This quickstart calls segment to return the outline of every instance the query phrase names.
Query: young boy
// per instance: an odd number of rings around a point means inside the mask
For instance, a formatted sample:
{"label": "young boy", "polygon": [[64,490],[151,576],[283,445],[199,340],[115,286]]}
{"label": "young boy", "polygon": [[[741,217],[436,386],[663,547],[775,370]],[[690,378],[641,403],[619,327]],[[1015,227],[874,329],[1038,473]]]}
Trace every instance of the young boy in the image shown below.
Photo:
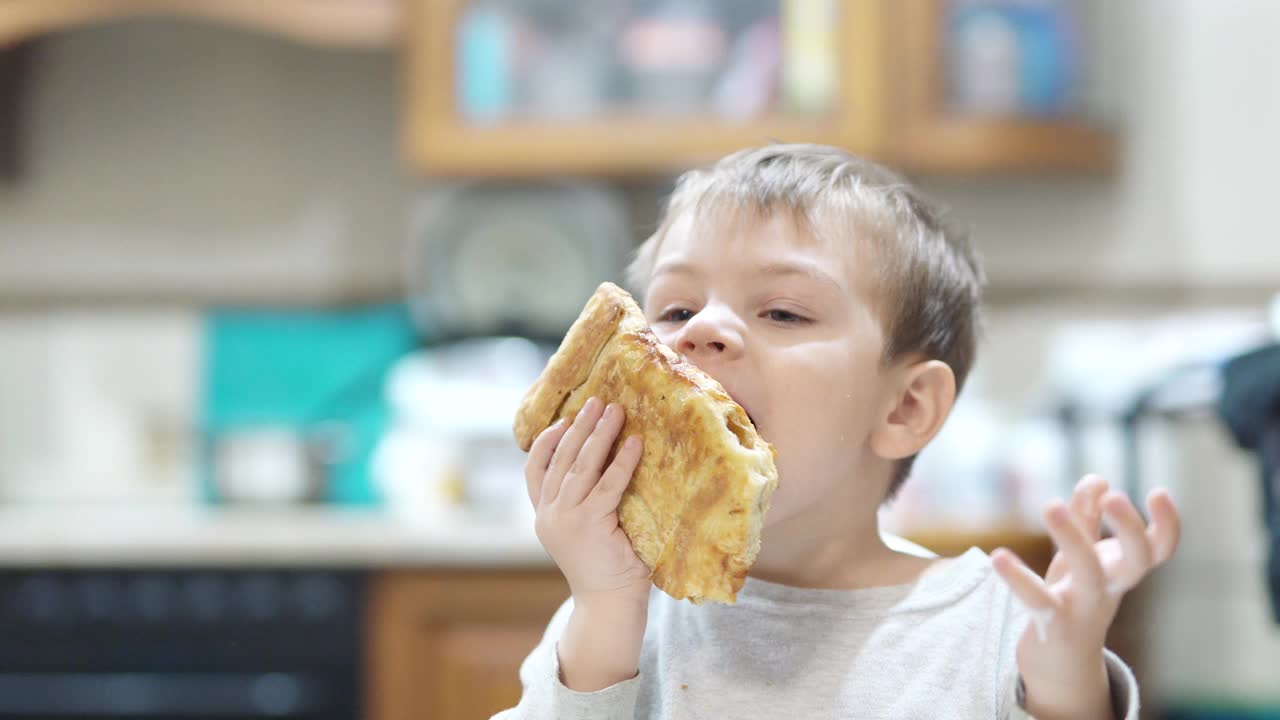
{"label": "young boy", "polygon": [[[1127,498],[1093,476],[1080,481],[1069,503],[1047,507],[1044,521],[1060,550],[1044,580],[1005,549],[988,556],[976,548],[953,560],[913,551],[879,533],[876,510],[903,483],[914,457],[940,429],[973,362],[982,272],[967,239],[944,224],[940,209],[892,172],[836,149],[811,145],[778,145],[739,152],[680,180],[661,227],[639,250],[629,277],[660,340],[714,377],[750,413],[762,436],[776,446],[779,484],[765,519],[761,552],[734,605],[691,605],[656,591],[617,522],[616,506],[643,450],[633,439],[604,466],[623,419],[621,409],[591,400],[573,422],[546,429],[531,449],[525,471],[539,538],[566,578],[572,593],[522,667],[523,699],[498,719],[740,718],[1137,718],[1138,692],[1131,671],[1102,645],[1122,595],[1173,552],[1180,522],[1167,492],[1149,497],[1149,528]],[[556,501],[562,482],[593,488],[581,502]],[[1103,514],[1115,537],[1098,541]]]}

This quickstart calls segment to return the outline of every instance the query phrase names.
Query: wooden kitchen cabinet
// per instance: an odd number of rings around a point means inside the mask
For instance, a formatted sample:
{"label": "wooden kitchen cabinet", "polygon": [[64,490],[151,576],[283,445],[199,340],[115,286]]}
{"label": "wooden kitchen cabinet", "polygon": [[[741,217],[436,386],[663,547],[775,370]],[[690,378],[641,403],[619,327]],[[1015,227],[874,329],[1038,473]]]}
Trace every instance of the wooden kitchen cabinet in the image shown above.
{"label": "wooden kitchen cabinet", "polygon": [[131,17],[170,16],[209,21],[281,36],[304,43],[326,46],[385,48],[394,46],[398,38],[401,0],[224,0],[3,0],[0,4],[0,47],[79,26]]}
{"label": "wooden kitchen cabinet", "polygon": [[388,571],[374,577],[369,603],[366,702],[369,720],[467,720],[486,717],[516,704],[522,694],[517,669],[537,643],[553,613],[570,594],[560,572],[551,570],[448,572]]}
{"label": "wooden kitchen cabinet", "polygon": [[[511,177],[562,174],[607,176],[650,175],[677,171],[713,160],[733,150],[772,141],[828,143],[913,171],[958,174],[1040,171],[1099,172],[1109,170],[1115,157],[1114,136],[1075,112],[1036,116],[955,111],[947,91],[947,28],[962,7],[948,0],[761,0],[717,4],[704,0],[685,2],[682,12],[702,12],[715,19],[687,22],[667,37],[699,37],[700,46],[721,47],[725,57],[720,75],[693,80],[679,104],[634,89],[679,84],[657,72],[645,81],[645,63],[665,67],[661,58],[646,57],[637,38],[681,17],[628,18],[612,36],[567,9],[551,25],[512,0],[406,0],[404,145],[409,167],[425,174]],[[729,109],[721,103],[734,70],[751,65],[735,60],[751,53],[778,53],[771,100]],[[775,45],[750,46],[747,42],[773,12]],[[752,24],[745,8],[763,8],[767,18]],[[815,22],[813,9],[827,7],[830,13]],[[542,10],[569,2],[537,3]],[[568,84],[571,98],[556,92]]]}
{"label": "wooden kitchen cabinet", "polygon": [[[1117,157],[1114,131],[1079,112],[992,114],[958,110],[948,89],[955,57],[955,14],[979,4],[955,0],[687,0],[677,3],[631,2],[657,13],[711,12],[715,21],[672,29],[670,16],[622,24],[617,36],[537,37],[528,24],[501,24],[510,14],[551,12],[593,29],[605,21],[610,7],[559,0],[245,0],[5,0],[0,3],[0,48],[73,27],[133,17],[170,16],[219,23],[326,47],[355,47],[401,51],[403,74],[402,143],[406,166],[415,173],[446,176],[524,177],[566,175],[653,177],[703,164],[736,149],[774,141],[831,143],[916,173],[1106,172]],[[714,47],[721,63],[699,80],[671,78],[669,55],[695,55]],[[676,51],[666,52],[651,40],[666,22],[668,37],[681,38]],[[620,83],[615,62],[604,57],[623,57],[627,68]],[[542,57],[537,73],[510,70],[530,67],[529,57]],[[981,67],[965,77],[988,77]]]}

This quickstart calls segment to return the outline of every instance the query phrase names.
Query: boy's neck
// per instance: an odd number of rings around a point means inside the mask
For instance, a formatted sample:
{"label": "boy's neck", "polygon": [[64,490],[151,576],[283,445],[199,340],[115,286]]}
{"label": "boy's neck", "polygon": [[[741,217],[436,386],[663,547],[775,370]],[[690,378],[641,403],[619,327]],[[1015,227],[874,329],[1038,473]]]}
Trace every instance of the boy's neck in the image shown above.
{"label": "boy's neck", "polygon": [[937,561],[903,554],[887,548],[880,534],[876,515],[851,523],[849,517],[837,518],[838,524],[804,513],[763,530],[761,551],[749,575],[760,580],[798,587],[830,589],[853,589],[913,583]]}

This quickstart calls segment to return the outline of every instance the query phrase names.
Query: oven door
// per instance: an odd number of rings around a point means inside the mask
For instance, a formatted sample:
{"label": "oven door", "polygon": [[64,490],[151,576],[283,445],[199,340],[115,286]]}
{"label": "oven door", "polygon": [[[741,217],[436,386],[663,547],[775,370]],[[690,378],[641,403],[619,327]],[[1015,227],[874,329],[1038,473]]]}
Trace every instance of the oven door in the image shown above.
{"label": "oven door", "polygon": [[11,720],[22,718],[153,718],[172,717],[226,720],[256,718],[337,718],[334,710],[347,701],[334,695],[344,690],[343,678],[317,672],[215,673],[173,673],[151,672],[100,673],[48,672],[34,673],[0,672],[0,718]]}
{"label": "oven door", "polygon": [[311,720],[349,720],[359,716],[364,578],[360,573],[322,570],[214,569],[0,571],[0,720],[36,719],[165,718],[232,720],[255,718],[295,718]]}

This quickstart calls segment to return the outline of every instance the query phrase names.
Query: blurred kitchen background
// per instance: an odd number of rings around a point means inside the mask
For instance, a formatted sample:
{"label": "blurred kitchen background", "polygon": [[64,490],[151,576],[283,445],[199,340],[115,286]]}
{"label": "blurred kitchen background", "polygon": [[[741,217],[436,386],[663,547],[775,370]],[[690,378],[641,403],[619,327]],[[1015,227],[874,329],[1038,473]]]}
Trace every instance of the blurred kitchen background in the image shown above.
{"label": "blurred kitchen background", "polygon": [[632,247],[652,229],[678,172],[741,147],[777,140],[831,142],[902,168],[970,224],[989,271],[986,336],[971,385],[899,500],[884,512],[886,525],[944,553],[1007,544],[1042,568],[1052,552],[1036,511],[1091,470],[1138,497],[1157,484],[1172,489],[1186,522],[1180,553],[1126,601],[1111,641],[1140,674],[1147,718],[1280,718],[1280,398],[1280,228],[1274,195],[1280,158],[1280,3],[1258,0],[422,0],[0,0],[0,718],[136,717],[475,718],[516,702],[516,668],[567,591],[535,540],[510,423],[515,405],[597,282],[618,277]]}

